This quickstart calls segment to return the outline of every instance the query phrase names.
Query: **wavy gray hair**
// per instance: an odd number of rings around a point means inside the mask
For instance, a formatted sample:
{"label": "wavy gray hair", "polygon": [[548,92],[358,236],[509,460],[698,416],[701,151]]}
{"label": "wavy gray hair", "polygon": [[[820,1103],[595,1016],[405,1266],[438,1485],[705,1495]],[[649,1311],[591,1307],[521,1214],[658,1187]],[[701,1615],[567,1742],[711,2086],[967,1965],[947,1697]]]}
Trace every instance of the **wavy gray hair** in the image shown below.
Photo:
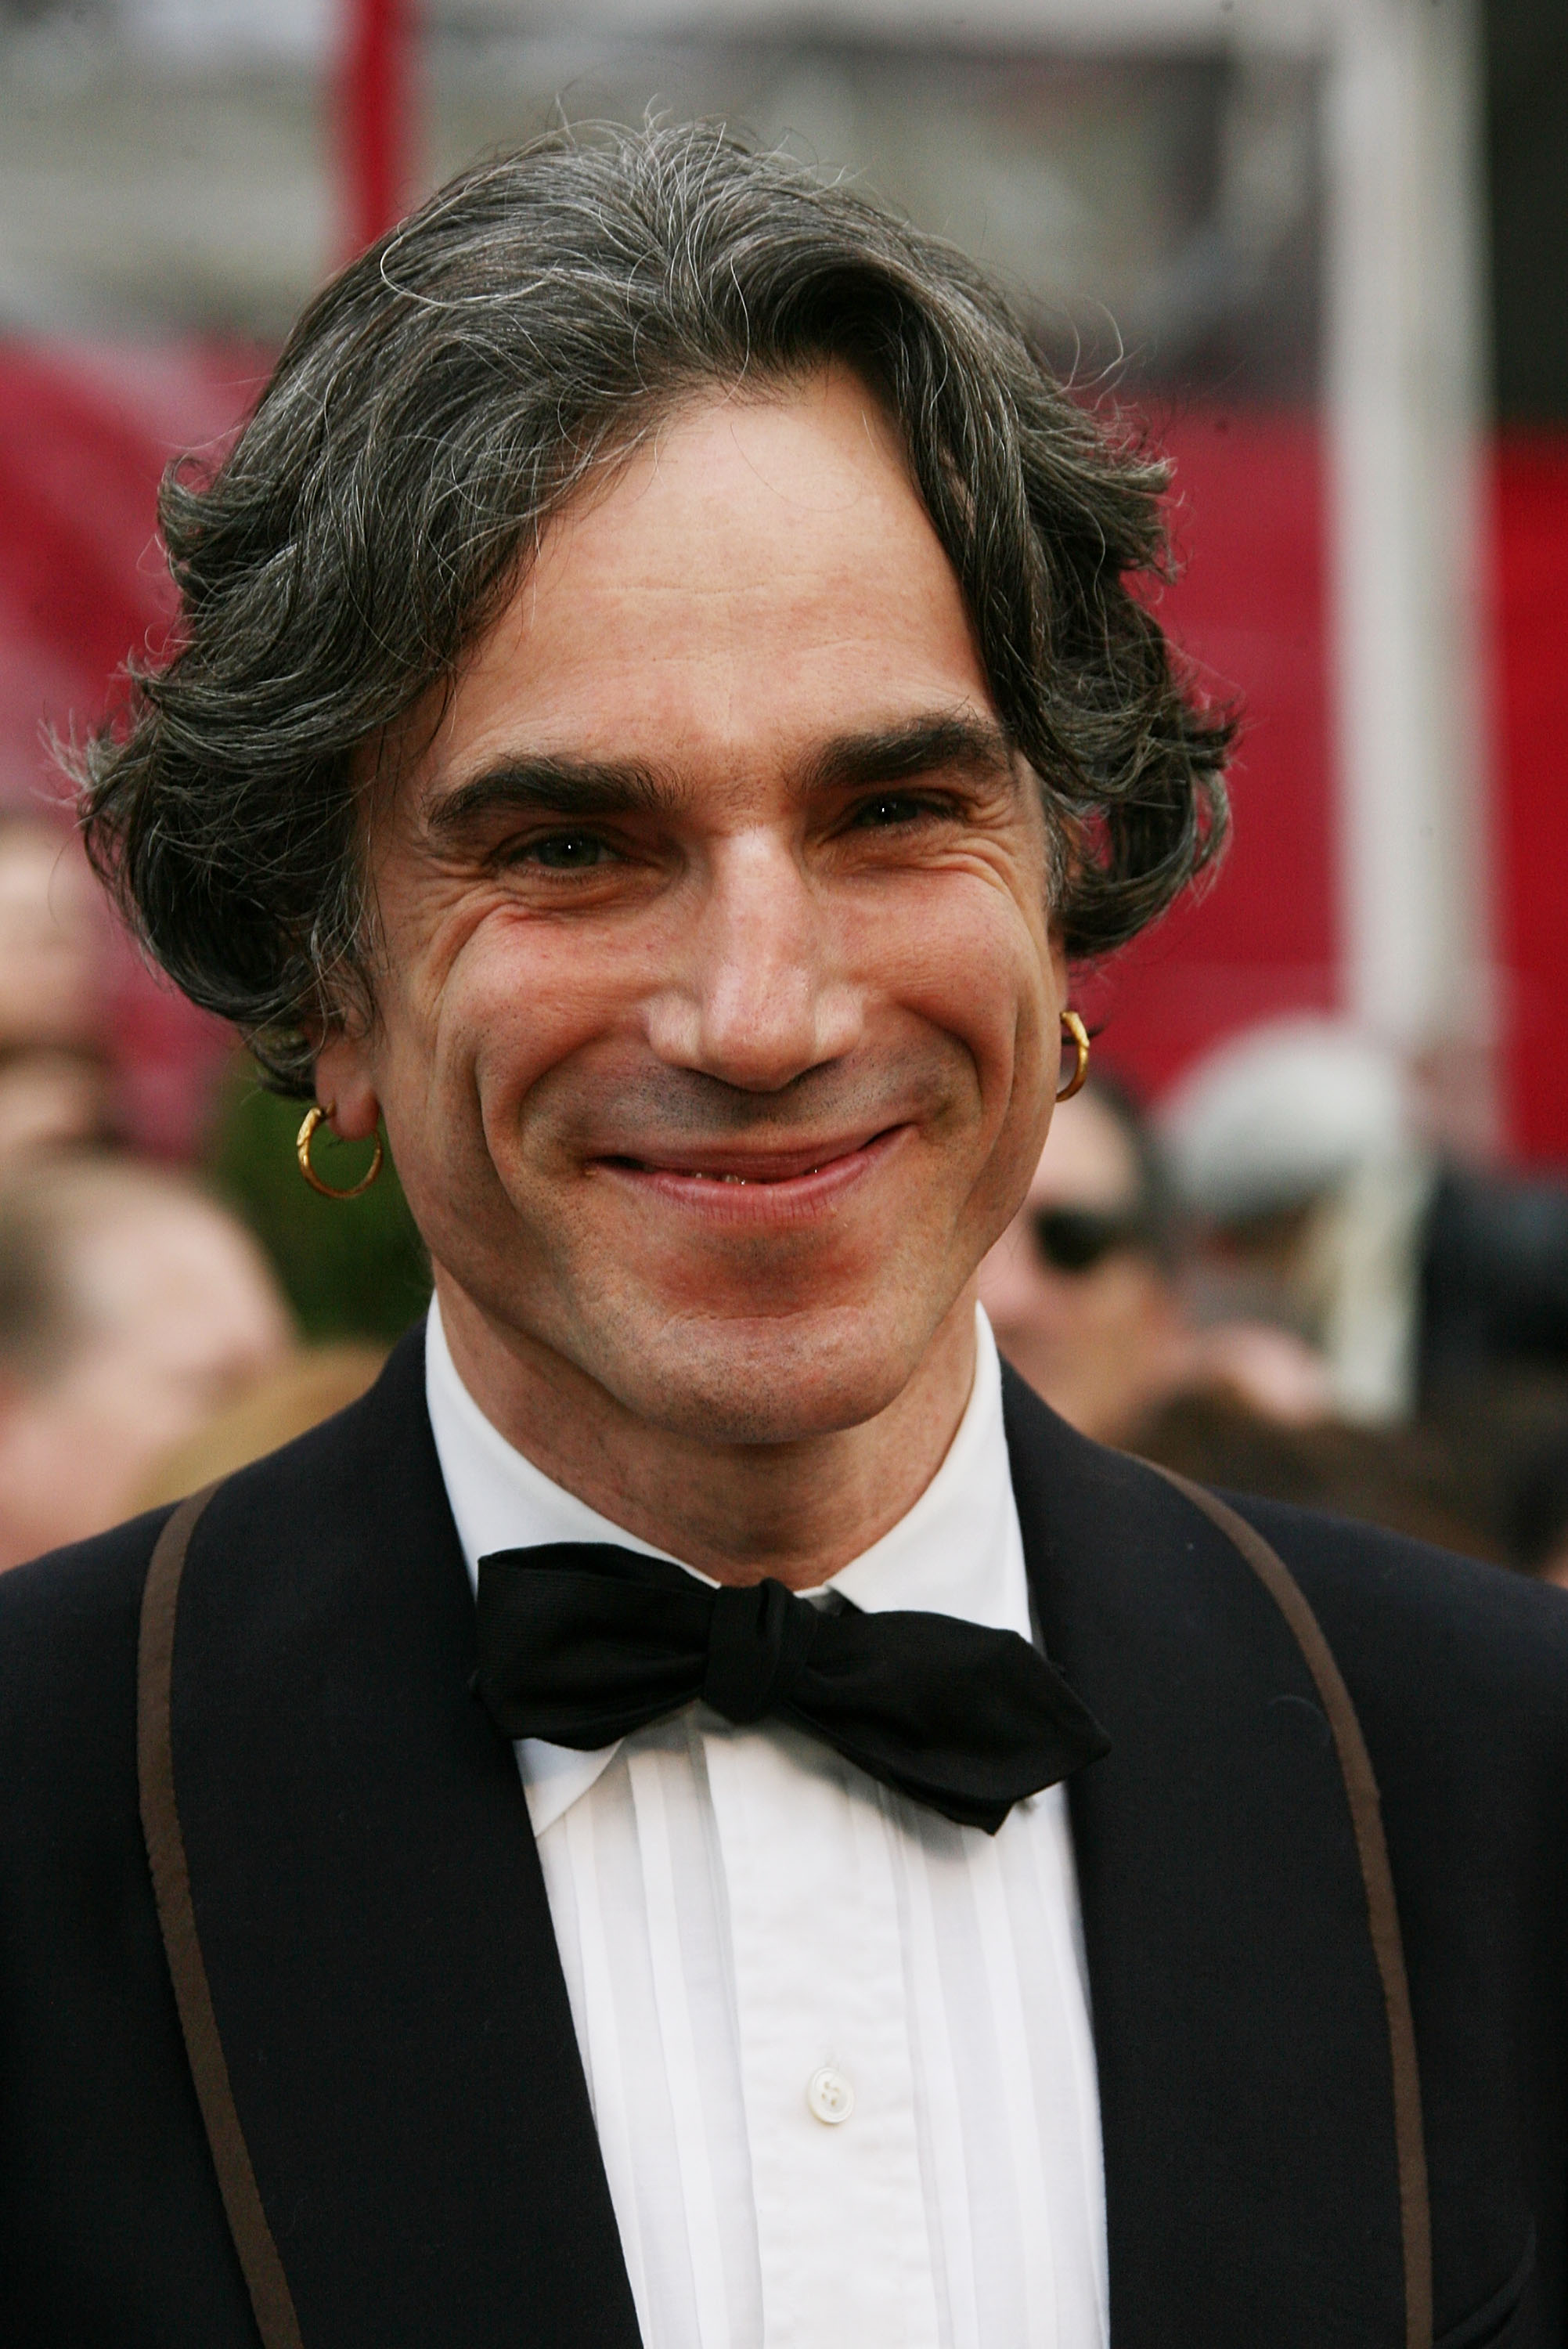
{"label": "wavy gray hair", "polygon": [[563,500],[677,401],[703,385],[790,379],[830,359],[857,370],[901,430],[917,487],[963,588],[1002,722],[1041,782],[1057,851],[1053,911],[1070,954],[1092,957],[1123,943],[1165,907],[1222,843],[1228,717],[1205,706],[1130,579],[1164,568],[1163,467],[1051,377],[999,290],[959,252],[775,153],[755,153],[710,127],[556,133],[459,177],[334,281],[304,314],[240,438],[214,471],[171,468],[160,512],[181,612],[171,656],[131,669],[129,708],[77,759],[88,850],[150,952],[191,999],[237,1023],[279,1091],[310,1092],[309,1025],[369,999],[357,813],[366,746],[444,679],[500,608]]}

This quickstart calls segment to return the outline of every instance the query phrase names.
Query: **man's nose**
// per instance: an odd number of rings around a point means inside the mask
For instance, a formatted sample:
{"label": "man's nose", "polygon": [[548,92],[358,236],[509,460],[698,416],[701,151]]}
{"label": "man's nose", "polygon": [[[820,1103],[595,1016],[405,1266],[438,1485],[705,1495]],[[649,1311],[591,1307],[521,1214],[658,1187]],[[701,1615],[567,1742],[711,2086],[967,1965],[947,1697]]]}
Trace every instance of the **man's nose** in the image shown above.
{"label": "man's nose", "polygon": [[848,979],[828,914],[789,842],[759,830],[728,839],[712,854],[703,892],[676,953],[676,971],[649,1005],[648,1038],[660,1059],[753,1092],[777,1091],[808,1071],[844,1055],[857,1040],[861,1021],[860,992]]}

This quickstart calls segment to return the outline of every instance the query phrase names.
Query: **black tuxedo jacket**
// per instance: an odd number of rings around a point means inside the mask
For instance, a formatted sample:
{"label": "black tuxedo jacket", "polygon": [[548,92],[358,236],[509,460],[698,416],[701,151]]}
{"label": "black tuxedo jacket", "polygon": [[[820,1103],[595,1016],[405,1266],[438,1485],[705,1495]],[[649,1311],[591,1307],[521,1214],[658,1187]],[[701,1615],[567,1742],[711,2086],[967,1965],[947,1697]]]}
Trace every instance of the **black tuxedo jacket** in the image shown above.
{"label": "black tuxedo jacket", "polygon": [[[362,1404],[222,1487],[192,1539],[174,1647],[171,1738],[192,1897],[235,2104],[308,2349],[635,2349],[636,2329],[528,1817],[512,1755],[469,1692],[474,1610],[425,1414],[418,1332]],[[1007,1432],[1026,1556],[1047,1646],[1113,1741],[1070,1788],[1099,2070],[1115,2349],[1401,2349],[1405,2339],[1387,2031],[1344,1787],[1315,1690],[1278,1610],[1229,1542],[1151,1470],[1079,1439],[1009,1377]],[[157,1920],[138,1807],[135,1695],[139,1609],[156,1516],[0,1578],[0,2339],[33,2349],[255,2349],[258,2335],[201,2125]],[[1422,2067],[1440,2349],[1533,2349],[1564,2343],[1568,1602],[1561,1594],[1367,1530],[1244,1503],[1311,1599],[1351,1690],[1380,1784]]]}

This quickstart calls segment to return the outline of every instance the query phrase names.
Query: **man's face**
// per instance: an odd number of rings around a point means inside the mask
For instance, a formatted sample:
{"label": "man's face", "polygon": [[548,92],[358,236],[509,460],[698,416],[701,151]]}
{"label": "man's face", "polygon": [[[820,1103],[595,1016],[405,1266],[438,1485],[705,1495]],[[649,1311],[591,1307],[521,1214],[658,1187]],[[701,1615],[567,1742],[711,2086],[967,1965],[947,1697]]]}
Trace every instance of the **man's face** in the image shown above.
{"label": "man's face", "polygon": [[722,1443],[781,1442],[858,1423],[891,1403],[965,1298],[975,1266],[1018,1202],[1037,1158],[1056,1075],[1060,974],[1047,933],[1047,840],[1037,784],[1003,740],[955,579],[874,403],[855,379],[835,373],[769,399],[706,398],[679,413],[606,484],[554,524],[524,585],[382,790],[367,847],[379,926],[376,1023],[328,1038],[317,1078],[344,1130],[362,1130],[378,1100],[450,1319],[472,1312],[515,1359],[566,1379],[582,1372],[643,1421]]}

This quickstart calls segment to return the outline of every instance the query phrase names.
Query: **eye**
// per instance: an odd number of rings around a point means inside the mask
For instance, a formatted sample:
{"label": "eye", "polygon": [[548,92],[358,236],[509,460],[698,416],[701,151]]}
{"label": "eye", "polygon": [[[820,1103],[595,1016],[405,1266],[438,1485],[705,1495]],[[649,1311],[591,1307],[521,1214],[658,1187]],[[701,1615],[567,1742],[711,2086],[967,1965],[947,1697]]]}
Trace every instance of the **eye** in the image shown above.
{"label": "eye", "polygon": [[851,820],[852,827],[881,830],[903,826],[927,820],[944,812],[941,806],[928,798],[913,793],[882,792],[860,804]]}
{"label": "eye", "polygon": [[573,872],[589,869],[609,861],[613,853],[603,838],[583,832],[561,832],[538,837],[519,847],[516,862],[532,864],[552,871]]}

